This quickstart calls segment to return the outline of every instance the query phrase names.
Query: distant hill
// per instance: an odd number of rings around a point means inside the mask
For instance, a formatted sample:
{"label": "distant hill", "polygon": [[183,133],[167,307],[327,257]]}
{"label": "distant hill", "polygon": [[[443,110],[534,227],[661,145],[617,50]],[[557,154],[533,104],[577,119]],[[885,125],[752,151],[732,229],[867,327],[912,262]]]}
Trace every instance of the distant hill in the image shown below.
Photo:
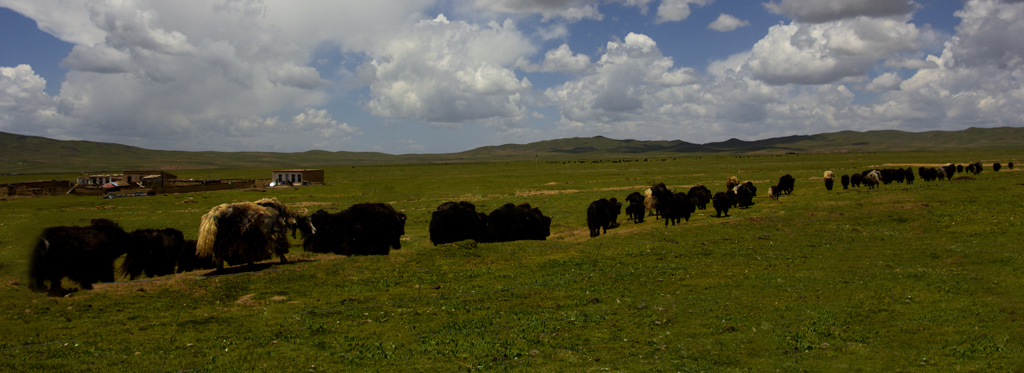
{"label": "distant hill", "polygon": [[315,150],[298,153],[249,152],[196,152],[152,150],[123,145],[83,141],[66,141],[0,132],[0,173],[66,173],[106,171],[241,168],[313,168],[348,165],[401,164],[448,162],[483,162],[529,160],[555,160],[630,157],[664,157],[688,154],[776,154],[791,153],[871,152],[1024,148],[1024,127],[1002,127],[998,128],[971,128],[959,131],[933,131],[916,133],[893,130],[859,132],[849,131],[811,135],[792,136],[749,141],[735,139],[705,144],[695,144],[679,140],[671,141],[618,140],[602,137],[556,139],[526,144],[487,146],[459,153],[394,155],[370,152],[331,152]]}

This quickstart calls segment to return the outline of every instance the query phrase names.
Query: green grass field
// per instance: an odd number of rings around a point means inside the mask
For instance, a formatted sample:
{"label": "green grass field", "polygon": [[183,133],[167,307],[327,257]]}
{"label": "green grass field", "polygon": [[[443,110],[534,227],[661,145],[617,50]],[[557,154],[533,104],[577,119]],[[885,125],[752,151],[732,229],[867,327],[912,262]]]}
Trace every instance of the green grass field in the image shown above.
{"label": "green grass field", "polygon": [[[772,370],[1019,371],[1024,350],[1024,253],[1024,174],[1019,169],[992,172],[992,162],[1022,164],[1021,149],[979,151],[827,154],[772,156],[705,156],[623,163],[532,162],[340,167],[326,168],[328,185],[263,191],[230,191],[107,200],[94,197],[9,198],[0,202],[0,371],[447,371],[498,370],[563,371],[763,371]],[[56,225],[86,225],[91,218],[110,218],[128,229],[173,227],[195,239],[200,216],[217,204],[274,196],[294,209],[337,211],[359,202],[388,202],[409,216],[402,248],[385,257],[347,257],[307,253],[293,245],[289,264],[266,261],[260,271],[204,278],[199,271],[143,281],[104,284],[57,299],[27,290],[27,255],[41,229]],[[623,197],[659,181],[677,189],[703,183],[716,193],[730,175],[755,182],[759,193],[752,208],[731,210],[728,218],[714,218],[714,209],[701,210],[681,226],[664,226],[662,220],[623,224],[602,236],[590,239],[584,218],[588,203],[601,197]],[[468,200],[486,213],[508,202],[529,202],[554,219],[549,240],[486,244],[468,242],[434,246],[428,240],[429,213],[444,201]],[[958,180],[885,185],[877,189],[825,190],[820,176],[827,169],[843,175],[875,167],[977,162],[987,165],[979,176],[958,174]],[[766,189],[787,172],[797,178],[795,193],[769,202]],[[268,169],[220,170],[226,177],[266,177]],[[178,177],[206,177],[207,170],[180,170]]]}

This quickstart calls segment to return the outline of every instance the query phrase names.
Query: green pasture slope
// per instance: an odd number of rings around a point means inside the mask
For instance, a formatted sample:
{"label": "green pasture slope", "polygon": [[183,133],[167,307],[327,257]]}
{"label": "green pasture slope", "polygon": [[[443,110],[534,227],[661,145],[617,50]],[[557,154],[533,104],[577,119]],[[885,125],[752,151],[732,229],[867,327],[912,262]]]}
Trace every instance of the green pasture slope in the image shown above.
{"label": "green pasture slope", "polygon": [[[991,171],[991,162],[1024,164],[1022,149],[972,151],[826,154],[752,157],[708,156],[624,163],[529,162],[339,167],[327,168],[328,185],[264,191],[230,191],[107,200],[91,197],[12,198],[0,202],[0,371],[433,371],[709,371],[772,370],[1009,371],[1020,369],[1024,347],[1024,171]],[[306,253],[294,245],[287,264],[266,261],[257,271],[203,279],[203,271],[145,281],[106,284],[59,299],[27,290],[26,259],[37,233],[47,225],[86,224],[89,218],[111,218],[127,229],[174,227],[194,239],[200,216],[216,204],[274,196],[294,208],[339,210],[357,202],[387,202],[409,215],[402,249],[382,257],[346,257]],[[627,222],[597,238],[587,236],[585,209],[595,198],[624,196],[660,181],[675,189],[701,183],[718,192],[730,175],[754,182],[759,191],[755,205],[718,219],[709,207],[678,227],[650,218],[642,224]],[[507,202],[529,202],[554,218],[550,239],[484,245],[468,242],[434,246],[428,240],[429,213],[442,202],[468,200],[487,212]],[[826,191],[820,178],[825,169],[842,175],[888,164],[912,165],[984,161],[987,170],[976,176],[959,174],[957,180]],[[797,179],[794,194],[768,201],[766,188],[787,172]],[[233,170],[236,175],[266,175],[267,169]],[[203,177],[207,171],[182,171],[179,177]]]}

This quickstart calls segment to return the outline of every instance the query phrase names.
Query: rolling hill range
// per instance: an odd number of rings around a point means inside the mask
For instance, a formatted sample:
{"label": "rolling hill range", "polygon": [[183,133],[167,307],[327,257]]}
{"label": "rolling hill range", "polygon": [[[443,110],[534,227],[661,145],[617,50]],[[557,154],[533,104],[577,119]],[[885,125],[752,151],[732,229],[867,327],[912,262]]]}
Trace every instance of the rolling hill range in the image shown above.
{"label": "rolling hill range", "polygon": [[482,147],[463,152],[443,154],[411,154],[397,155],[369,152],[331,152],[315,150],[298,153],[251,152],[196,152],[152,150],[117,144],[82,141],[66,141],[0,132],[0,174],[56,173],[118,171],[129,169],[152,170],[246,168],[312,168],[347,165],[406,164],[448,162],[483,162],[529,160],[556,160],[612,158],[661,157],[703,154],[757,154],[916,151],[943,151],[1024,148],[1024,127],[1001,127],[997,128],[971,128],[959,131],[933,131],[916,133],[893,130],[859,132],[849,131],[811,135],[792,136],[751,141],[732,139],[721,142],[695,144],[679,140],[668,141],[619,140],[602,137],[556,139],[526,144],[512,144]]}

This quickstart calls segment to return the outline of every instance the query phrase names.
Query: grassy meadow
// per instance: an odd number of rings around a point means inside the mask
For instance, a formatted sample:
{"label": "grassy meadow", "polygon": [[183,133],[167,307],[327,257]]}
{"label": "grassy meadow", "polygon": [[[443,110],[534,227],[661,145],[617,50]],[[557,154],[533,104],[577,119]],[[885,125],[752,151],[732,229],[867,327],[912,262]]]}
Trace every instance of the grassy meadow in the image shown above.
{"label": "grassy meadow", "polygon": [[[774,370],[1019,371],[1024,350],[1024,204],[1024,155],[1020,149],[970,151],[682,157],[623,163],[529,162],[327,167],[327,185],[254,191],[240,190],[113,199],[73,196],[3,199],[0,210],[0,371],[431,371],[759,371]],[[352,257],[307,253],[293,245],[288,265],[268,260],[249,272],[207,277],[204,270],[130,283],[124,280],[57,298],[27,290],[27,255],[42,228],[57,225],[86,225],[91,218],[110,218],[127,230],[172,227],[195,239],[200,216],[217,204],[275,197],[294,209],[338,211],[358,202],[386,202],[409,215],[402,249],[382,257]],[[711,205],[681,225],[667,226],[652,217],[637,225],[620,216],[621,226],[590,239],[584,217],[589,202],[606,196],[620,199],[660,181],[678,191],[700,183],[718,193],[729,175],[754,182],[759,191],[754,206],[717,219]],[[554,218],[549,240],[478,244],[470,241],[434,246],[428,239],[429,214],[442,202],[467,200],[486,213],[506,203],[528,202]],[[956,174],[957,180],[884,185],[877,189],[825,190],[821,178],[825,169],[844,175],[872,168],[978,162],[986,163],[981,175]],[[265,178],[270,169],[176,170],[178,177]],[[797,179],[794,193],[769,202],[767,188],[788,172]],[[992,172],[991,163],[1013,161],[1018,169]],[[32,175],[35,180],[75,175]]]}

